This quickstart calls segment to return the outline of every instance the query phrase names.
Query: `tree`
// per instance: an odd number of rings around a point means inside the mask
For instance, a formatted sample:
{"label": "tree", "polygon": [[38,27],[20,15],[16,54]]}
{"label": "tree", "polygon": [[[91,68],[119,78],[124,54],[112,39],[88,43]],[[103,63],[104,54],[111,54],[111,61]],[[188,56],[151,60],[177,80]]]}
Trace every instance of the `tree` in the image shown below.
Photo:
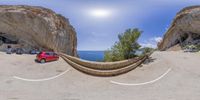
{"label": "tree", "polygon": [[140,48],[140,46],[137,42],[137,41],[140,36],[142,32],[142,31],[138,30],[140,29],[135,28],[133,29],[128,29],[123,33],[119,34],[118,37],[119,41],[114,44],[111,48],[111,49],[104,52],[104,61],[116,61],[132,58],[136,56],[135,53],[136,50]]}

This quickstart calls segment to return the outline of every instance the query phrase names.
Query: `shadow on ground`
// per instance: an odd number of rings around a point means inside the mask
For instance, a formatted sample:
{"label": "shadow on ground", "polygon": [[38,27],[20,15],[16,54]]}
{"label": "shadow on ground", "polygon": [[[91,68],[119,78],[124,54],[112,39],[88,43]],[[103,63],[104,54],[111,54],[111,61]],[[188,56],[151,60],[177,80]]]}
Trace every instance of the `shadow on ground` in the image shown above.
{"label": "shadow on ground", "polygon": [[143,64],[149,64],[155,61],[157,59],[155,58],[150,57],[144,61]]}

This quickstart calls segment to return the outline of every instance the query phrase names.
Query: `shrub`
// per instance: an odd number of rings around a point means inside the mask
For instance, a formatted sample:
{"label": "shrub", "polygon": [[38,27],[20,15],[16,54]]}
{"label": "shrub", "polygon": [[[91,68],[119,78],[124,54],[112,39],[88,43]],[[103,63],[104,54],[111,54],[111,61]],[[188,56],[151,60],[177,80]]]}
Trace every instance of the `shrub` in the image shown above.
{"label": "shrub", "polygon": [[140,46],[137,42],[137,41],[141,34],[143,32],[136,28],[133,29],[128,29],[123,33],[119,34],[118,37],[119,41],[117,42],[112,46],[110,50],[106,50],[104,53],[104,61],[116,61],[132,58],[136,56],[135,53],[136,50],[140,48]]}

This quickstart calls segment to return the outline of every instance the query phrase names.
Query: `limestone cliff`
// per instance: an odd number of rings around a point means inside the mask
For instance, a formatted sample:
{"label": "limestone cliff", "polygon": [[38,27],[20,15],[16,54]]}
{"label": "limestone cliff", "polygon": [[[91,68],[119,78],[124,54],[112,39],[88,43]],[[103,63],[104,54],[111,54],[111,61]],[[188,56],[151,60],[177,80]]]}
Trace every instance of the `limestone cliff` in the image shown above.
{"label": "limestone cliff", "polygon": [[162,50],[166,50],[171,47],[175,45],[180,44],[182,46],[189,44],[200,44],[200,6],[191,6],[183,9],[179,12],[177,14],[172,23],[170,27],[165,34],[162,41],[159,43],[158,44],[158,49]]}
{"label": "limestone cliff", "polygon": [[26,50],[33,48],[37,48],[47,50],[54,50],[54,51],[66,53],[73,56],[76,56],[76,52],[77,41],[75,29],[71,26],[68,20],[64,17],[58,14],[57,14],[51,10],[46,8],[35,6],[28,6],[20,5],[16,6],[12,5],[0,5],[0,30],[1,34],[6,34],[9,38],[9,35],[14,37],[18,39],[18,43],[22,45]]}

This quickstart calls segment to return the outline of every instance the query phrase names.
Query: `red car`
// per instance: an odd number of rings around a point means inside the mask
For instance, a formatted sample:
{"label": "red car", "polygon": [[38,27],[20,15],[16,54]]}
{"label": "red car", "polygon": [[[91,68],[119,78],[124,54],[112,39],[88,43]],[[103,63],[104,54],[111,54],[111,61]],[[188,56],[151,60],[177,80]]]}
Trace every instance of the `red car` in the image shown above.
{"label": "red car", "polygon": [[42,63],[48,62],[51,61],[55,61],[59,59],[58,53],[57,55],[55,52],[43,52],[45,51],[41,52],[38,54],[37,55],[36,59],[37,57],[37,61],[41,62]]}

